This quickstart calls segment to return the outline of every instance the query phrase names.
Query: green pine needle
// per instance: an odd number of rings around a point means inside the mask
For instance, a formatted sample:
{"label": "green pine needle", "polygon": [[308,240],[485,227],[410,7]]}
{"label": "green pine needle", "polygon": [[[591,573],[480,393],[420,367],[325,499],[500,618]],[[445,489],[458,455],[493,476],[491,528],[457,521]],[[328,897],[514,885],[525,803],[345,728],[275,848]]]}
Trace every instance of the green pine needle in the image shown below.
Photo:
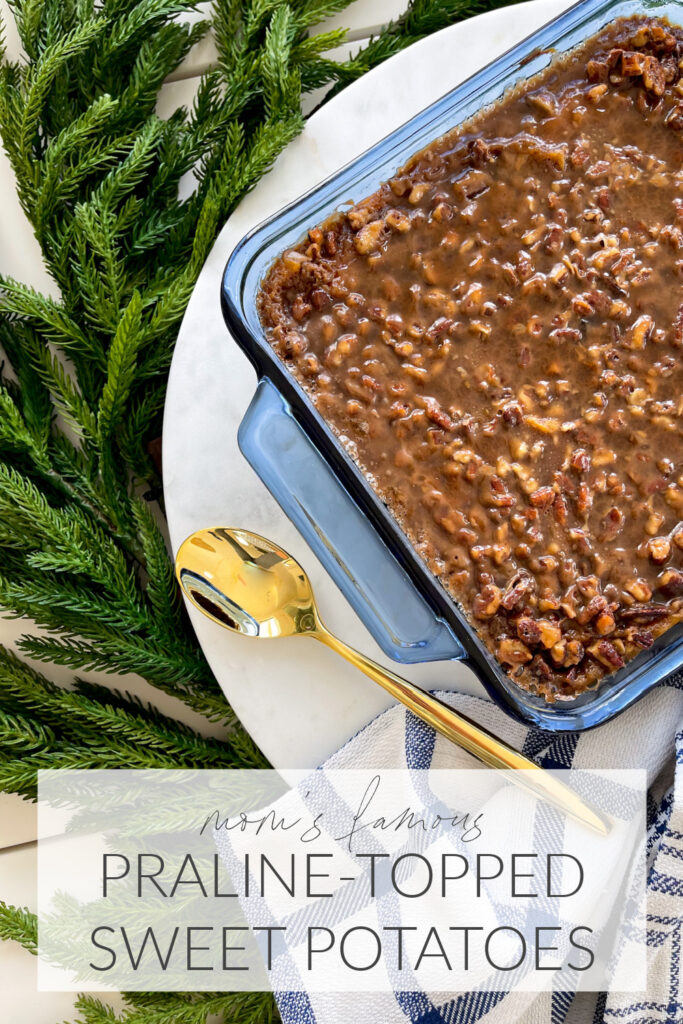
{"label": "green pine needle", "polygon": [[0,940],[9,940],[17,942],[34,955],[37,950],[37,920],[35,914],[30,913],[26,908],[17,908],[0,901]]}

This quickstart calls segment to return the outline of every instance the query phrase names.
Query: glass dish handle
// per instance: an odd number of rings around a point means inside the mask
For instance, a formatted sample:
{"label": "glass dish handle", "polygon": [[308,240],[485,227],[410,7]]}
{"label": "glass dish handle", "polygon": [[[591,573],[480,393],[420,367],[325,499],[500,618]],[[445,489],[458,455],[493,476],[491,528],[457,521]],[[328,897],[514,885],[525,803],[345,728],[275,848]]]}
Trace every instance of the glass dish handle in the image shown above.
{"label": "glass dish handle", "polygon": [[294,417],[288,404],[267,377],[260,380],[253,399],[239,428],[238,441],[242,453],[302,535],[383,651],[397,662],[410,663],[465,658],[465,651],[446,623],[438,617],[419,594],[400,564],[335,475],[322,455]]}

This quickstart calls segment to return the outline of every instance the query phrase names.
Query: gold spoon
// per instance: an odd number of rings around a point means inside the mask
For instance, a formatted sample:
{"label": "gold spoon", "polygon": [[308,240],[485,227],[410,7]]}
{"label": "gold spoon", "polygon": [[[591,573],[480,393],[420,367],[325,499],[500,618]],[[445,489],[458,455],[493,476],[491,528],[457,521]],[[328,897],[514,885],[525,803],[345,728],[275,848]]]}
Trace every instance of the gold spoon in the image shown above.
{"label": "gold spoon", "polygon": [[492,768],[523,770],[517,781],[577,819],[604,834],[609,830],[606,822],[568,787],[533,762],[430,694],[366,657],[329,632],[320,619],[310,584],[305,572],[292,556],[267,539],[246,530],[219,527],[197,531],[184,541],[177,554],[175,568],[177,578],[187,598],[214,622],[242,635],[263,638],[302,636],[315,638],[339,654],[376,682],[423,721]]}

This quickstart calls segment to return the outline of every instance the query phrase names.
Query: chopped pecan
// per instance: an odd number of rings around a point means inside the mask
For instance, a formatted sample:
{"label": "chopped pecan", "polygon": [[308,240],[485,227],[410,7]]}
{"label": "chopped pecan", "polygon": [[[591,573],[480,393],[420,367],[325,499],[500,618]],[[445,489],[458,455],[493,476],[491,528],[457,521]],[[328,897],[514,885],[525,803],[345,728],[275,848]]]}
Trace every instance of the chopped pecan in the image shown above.
{"label": "chopped pecan", "polygon": [[492,147],[481,138],[476,138],[469,141],[467,149],[470,162],[475,166],[483,166],[494,158],[494,151]]}
{"label": "chopped pecan", "polygon": [[582,643],[577,640],[570,640],[567,645],[567,651],[564,662],[565,666],[576,665],[580,664],[584,656],[585,651]]}
{"label": "chopped pecan", "polygon": [[515,498],[507,489],[503,480],[498,475],[494,475],[485,479],[482,484],[481,493],[481,501],[485,506],[497,508],[511,508],[515,503]]}
{"label": "chopped pecan", "polygon": [[564,665],[567,652],[568,643],[566,639],[561,640],[552,647],[550,651],[551,656],[557,665]]}
{"label": "chopped pecan", "polygon": [[296,330],[290,330],[284,335],[283,344],[284,354],[286,358],[295,358],[302,355],[307,350],[307,340],[303,334]]}
{"label": "chopped pecan", "polygon": [[580,473],[585,473],[590,469],[591,461],[590,455],[585,449],[579,448],[574,451],[570,459],[570,466],[576,471]]}
{"label": "chopped pecan", "polygon": [[531,646],[538,644],[541,640],[542,635],[540,626],[538,621],[530,617],[523,617],[517,620],[516,627],[518,635],[523,641]]}
{"label": "chopped pecan", "polygon": [[553,504],[553,514],[557,523],[561,525],[566,525],[568,518],[568,507],[566,499],[561,495],[556,495]]}
{"label": "chopped pecan", "polygon": [[579,342],[583,339],[583,333],[577,328],[564,327],[555,329],[550,332],[550,337],[555,338],[560,341]]}
{"label": "chopped pecan", "polygon": [[497,649],[497,654],[500,661],[505,664],[514,665],[524,664],[532,660],[532,655],[527,646],[518,639],[510,638],[506,638],[498,642]]}
{"label": "chopped pecan", "polygon": [[306,302],[301,294],[297,294],[292,305],[291,310],[293,318],[299,323],[303,321],[313,308],[312,303]]}
{"label": "chopped pecan", "polygon": [[537,625],[540,631],[540,641],[543,647],[550,649],[562,639],[562,632],[559,624],[549,619],[542,618],[537,620]]}
{"label": "chopped pecan", "polygon": [[392,209],[387,212],[384,219],[387,226],[400,233],[405,233],[411,229],[411,220],[406,214],[398,210]]}
{"label": "chopped pecan", "polygon": [[623,512],[614,505],[608,512],[601,522],[601,528],[600,539],[606,541],[611,541],[615,539],[623,527],[625,520],[625,516]]}
{"label": "chopped pecan", "polygon": [[484,619],[491,618],[497,611],[500,605],[502,594],[500,588],[492,584],[486,584],[475,597],[473,603],[473,608],[474,614],[477,618]]}
{"label": "chopped pecan", "polygon": [[629,640],[636,645],[645,649],[651,647],[654,642],[654,636],[650,630],[630,630],[628,636]]}
{"label": "chopped pecan", "polygon": [[431,397],[426,397],[424,400],[425,410],[428,418],[445,430],[450,431],[454,429],[456,424],[446,412],[441,407],[437,400]]}
{"label": "chopped pecan", "polygon": [[658,536],[651,538],[647,544],[649,556],[652,561],[657,564],[663,564],[668,559],[671,552],[671,543],[668,537]]}
{"label": "chopped pecan", "polygon": [[376,220],[361,228],[355,237],[354,242],[355,247],[359,254],[368,254],[378,249],[385,229],[384,221],[380,220]]}
{"label": "chopped pecan", "polygon": [[613,614],[609,611],[605,610],[599,614],[595,622],[595,628],[597,633],[601,636],[607,635],[615,630],[616,624]]}
{"label": "chopped pecan", "polygon": [[530,575],[520,572],[515,575],[508,583],[505,589],[501,602],[502,606],[508,611],[512,610],[526,597],[534,590],[534,581]]}
{"label": "chopped pecan", "polygon": [[624,663],[623,659],[612,642],[602,639],[588,646],[588,650],[593,656],[597,660],[607,667],[614,670],[623,667]]}
{"label": "chopped pecan", "polygon": [[638,601],[645,602],[649,601],[652,596],[652,590],[645,580],[638,578],[628,581],[625,585],[625,590],[633,596]]}
{"label": "chopped pecan", "polygon": [[659,577],[657,587],[665,596],[672,597],[683,594],[683,572],[675,569],[666,569]]}
{"label": "chopped pecan", "polygon": [[598,615],[604,612],[608,607],[608,601],[602,594],[597,594],[591,598],[587,604],[577,615],[577,621],[582,625],[586,624]]}
{"label": "chopped pecan", "polygon": [[431,342],[435,341],[453,325],[453,318],[442,317],[436,319],[425,332],[425,338]]}
{"label": "chopped pecan", "polygon": [[633,324],[627,333],[627,342],[630,348],[635,349],[642,349],[645,345],[654,328],[654,320],[648,315],[641,315]]}
{"label": "chopped pecan", "polygon": [[668,609],[666,605],[650,605],[636,608],[624,609],[619,612],[619,617],[622,622],[638,624],[651,624],[666,619],[669,614]]}
{"label": "chopped pecan", "polygon": [[551,648],[550,652],[551,656],[556,663],[566,668],[580,664],[584,656],[584,648],[582,643],[577,640],[570,640],[562,639]]}
{"label": "chopped pecan", "polygon": [[373,215],[371,210],[367,207],[356,207],[347,212],[346,217],[351,227],[354,231],[357,231],[367,224]]}
{"label": "chopped pecan", "polygon": [[556,494],[552,487],[546,487],[548,486],[537,489],[529,495],[529,501],[535,508],[546,509],[554,502]]}
{"label": "chopped pecan", "polygon": [[621,57],[619,70],[621,74],[627,77],[639,76],[643,74],[644,66],[646,57],[641,53],[636,51],[627,51],[621,53]]}
{"label": "chopped pecan", "polygon": [[321,310],[331,305],[332,304],[332,300],[328,292],[318,287],[311,292],[311,305],[317,310]]}
{"label": "chopped pecan", "polygon": [[643,83],[646,89],[658,97],[663,96],[666,86],[666,76],[664,68],[659,60],[656,57],[650,56],[645,57],[645,65],[643,69]]}
{"label": "chopped pecan", "polygon": [[510,426],[517,426],[522,422],[523,416],[523,411],[519,402],[515,401],[510,401],[503,406],[501,411],[503,420]]}

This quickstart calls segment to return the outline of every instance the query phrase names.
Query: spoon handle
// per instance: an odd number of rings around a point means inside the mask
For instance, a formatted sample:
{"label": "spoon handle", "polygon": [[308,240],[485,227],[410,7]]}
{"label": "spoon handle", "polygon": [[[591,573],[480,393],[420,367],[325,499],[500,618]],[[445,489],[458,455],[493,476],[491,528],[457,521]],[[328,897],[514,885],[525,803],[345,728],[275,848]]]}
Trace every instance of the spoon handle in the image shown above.
{"label": "spoon handle", "polygon": [[438,732],[477,758],[490,768],[524,771],[521,776],[510,776],[511,781],[515,781],[557,806],[578,820],[604,834],[608,829],[604,820],[583,802],[573,790],[529,759],[500,740],[483,728],[430,694],[385,668],[351,647],[320,625],[314,636],[376,682],[395,699]]}

